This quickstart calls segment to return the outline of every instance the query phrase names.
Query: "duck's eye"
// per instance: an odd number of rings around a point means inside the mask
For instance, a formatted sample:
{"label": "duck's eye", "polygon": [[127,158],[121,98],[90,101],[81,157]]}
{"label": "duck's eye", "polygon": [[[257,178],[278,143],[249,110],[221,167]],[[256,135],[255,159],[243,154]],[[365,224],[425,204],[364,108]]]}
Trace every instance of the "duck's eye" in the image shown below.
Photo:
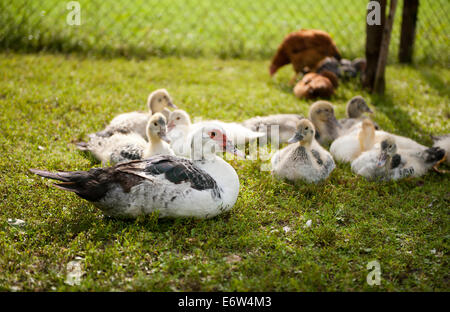
{"label": "duck's eye", "polygon": [[157,123],[155,121],[154,126],[157,126]]}
{"label": "duck's eye", "polygon": [[180,117],[177,117],[176,120],[180,120]]}
{"label": "duck's eye", "polygon": [[163,100],[160,98],[159,97],[158,102],[161,102]]}
{"label": "duck's eye", "polygon": [[309,128],[310,127],[306,127],[305,130],[308,130]]}
{"label": "duck's eye", "polygon": [[319,109],[318,108],[317,113],[320,113],[322,111]]}
{"label": "duck's eye", "polygon": [[216,135],[216,133],[214,132],[210,132],[210,138],[214,138]]}

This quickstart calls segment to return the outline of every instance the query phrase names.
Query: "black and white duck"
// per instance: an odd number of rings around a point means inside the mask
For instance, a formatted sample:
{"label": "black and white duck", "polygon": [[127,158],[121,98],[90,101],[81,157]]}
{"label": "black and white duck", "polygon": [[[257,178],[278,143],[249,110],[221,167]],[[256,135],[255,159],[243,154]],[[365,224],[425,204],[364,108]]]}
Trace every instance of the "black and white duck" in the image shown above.
{"label": "black and white duck", "polygon": [[237,155],[242,156],[241,152],[234,148],[221,128],[205,126],[197,130],[192,142],[192,154],[197,156],[190,159],[167,155],[160,155],[141,160],[132,161],[105,168],[97,168],[86,171],[64,172],[51,172],[43,170],[30,169],[31,172],[43,177],[60,181],[55,186],[60,189],[70,191],[89,201],[102,210],[105,215],[115,217],[133,218],[159,211],[159,217],[184,217],[211,218],[231,209],[234,205],[237,199],[239,191],[239,179],[233,167],[214,153],[225,150]]}

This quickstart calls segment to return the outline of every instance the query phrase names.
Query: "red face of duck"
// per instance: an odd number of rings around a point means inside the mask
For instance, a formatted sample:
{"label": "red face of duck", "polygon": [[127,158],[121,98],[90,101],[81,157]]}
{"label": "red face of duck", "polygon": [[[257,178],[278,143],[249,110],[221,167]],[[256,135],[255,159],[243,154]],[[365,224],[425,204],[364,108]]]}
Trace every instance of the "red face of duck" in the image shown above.
{"label": "red face of duck", "polygon": [[222,149],[223,150],[242,158],[246,158],[245,157],[244,153],[237,149],[233,144],[227,137],[225,133],[224,133],[219,129],[212,129],[212,130],[208,132],[209,137],[217,143]]}

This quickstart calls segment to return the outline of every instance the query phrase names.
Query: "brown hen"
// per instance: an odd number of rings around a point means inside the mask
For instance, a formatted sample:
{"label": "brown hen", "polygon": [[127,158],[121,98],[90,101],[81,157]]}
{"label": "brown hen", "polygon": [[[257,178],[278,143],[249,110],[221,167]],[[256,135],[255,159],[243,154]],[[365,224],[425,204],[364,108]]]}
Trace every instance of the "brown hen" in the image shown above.
{"label": "brown hen", "polygon": [[339,60],[341,57],[339,52],[334,42],[331,38],[329,34],[321,30],[309,29],[301,29],[301,30],[288,34],[281,44],[272,60],[269,71],[271,76],[275,74],[279,68],[292,62],[297,77],[298,73],[310,71],[314,71],[321,60],[328,56],[332,56]]}

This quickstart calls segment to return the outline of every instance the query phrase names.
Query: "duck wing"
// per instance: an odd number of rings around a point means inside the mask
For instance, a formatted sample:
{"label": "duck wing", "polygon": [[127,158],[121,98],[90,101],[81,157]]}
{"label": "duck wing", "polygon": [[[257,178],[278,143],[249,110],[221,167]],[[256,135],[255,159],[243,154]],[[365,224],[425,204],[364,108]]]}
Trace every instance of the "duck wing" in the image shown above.
{"label": "duck wing", "polygon": [[220,198],[220,193],[221,191],[216,181],[205,171],[194,164],[191,160],[169,155],[158,155],[147,159],[124,163],[116,166],[116,170],[125,173],[131,174],[146,179],[154,180],[158,176],[163,175],[165,179],[175,184],[185,183],[189,183],[193,189],[200,190],[212,190],[214,196]]}
{"label": "duck wing", "polygon": [[129,193],[132,187],[146,181],[157,183],[165,179],[175,184],[179,184],[185,182],[189,182],[192,188],[198,190],[211,190],[213,197],[217,198],[221,198],[221,190],[214,179],[205,171],[198,167],[190,160],[167,155],[159,155],[143,160],[138,160],[119,164],[113,167],[101,168],[95,168],[88,171],[58,172],[52,172],[44,170],[34,169],[30,169],[30,172],[46,178],[61,181],[54,187],[73,192],[82,198],[94,202],[100,201],[114,185],[120,185],[123,191]]}

